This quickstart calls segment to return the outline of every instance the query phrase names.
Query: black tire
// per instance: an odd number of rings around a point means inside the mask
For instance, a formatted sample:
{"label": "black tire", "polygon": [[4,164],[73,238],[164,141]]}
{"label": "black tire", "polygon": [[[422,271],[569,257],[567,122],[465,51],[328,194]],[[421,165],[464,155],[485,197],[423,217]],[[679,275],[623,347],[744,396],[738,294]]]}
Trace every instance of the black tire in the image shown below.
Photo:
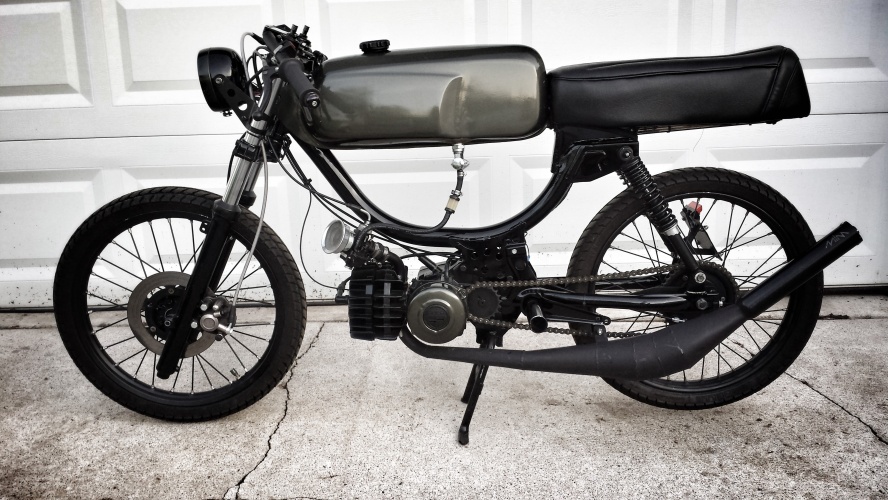
{"label": "black tire", "polygon": [[[256,402],[282,380],[297,355],[305,329],[306,305],[303,283],[293,258],[276,233],[264,225],[238,301],[236,332],[218,341],[201,333],[192,341],[178,371],[166,381],[156,378],[154,367],[165,335],[163,311],[169,311],[173,295],[180,292],[202,242],[201,225],[208,221],[217,195],[199,190],[172,186],[137,191],[110,202],[87,219],[72,236],[60,259],[54,282],[54,305],[57,324],[63,342],[76,365],[99,390],[121,405],[148,416],[169,420],[194,421],[218,418],[238,411]],[[259,219],[245,209],[233,226],[234,246],[218,289],[220,295],[230,299],[247,259],[236,260],[251,247]],[[127,311],[131,301],[136,309]]]}
{"label": "black tire", "polygon": [[[815,241],[809,228],[797,210],[782,196],[764,183],[740,173],[710,168],[693,168],[666,172],[653,178],[675,214],[693,200],[710,210],[700,215],[715,214],[708,222],[710,234],[724,261],[711,256],[698,255],[698,259],[706,262],[713,278],[720,277],[731,302],[774,272],[771,265],[794,259],[807,251]],[[786,370],[803,349],[817,321],[822,297],[823,277],[821,272],[777,305],[745,324],[691,369],[660,379],[637,381],[604,379],[613,387],[636,400],[656,406],[677,409],[704,409],[735,402],[764,388]],[[574,249],[568,271],[568,276],[584,276],[672,264],[674,256],[664,251],[662,240],[657,241],[644,213],[644,203],[627,189],[605,206],[588,225]],[[675,320],[648,313],[638,317],[627,327],[625,335],[647,334]],[[755,271],[750,270],[759,262],[752,257],[766,254],[773,247],[778,260],[764,260]],[[599,288],[598,293],[636,293],[624,286],[622,292],[615,286],[611,292]],[[629,321],[612,323],[609,329],[616,332]],[[679,227],[685,235],[689,227],[679,216]],[[743,210],[747,212],[735,233],[731,225],[738,224]],[[713,263],[723,265],[729,273],[720,272]],[[714,377],[712,364],[706,365],[707,359],[718,367]],[[661,282],[676,278],[660,276]],[[721,230],[726,235],[721,246]],[[633,330],[636,324],[645,328]]]}

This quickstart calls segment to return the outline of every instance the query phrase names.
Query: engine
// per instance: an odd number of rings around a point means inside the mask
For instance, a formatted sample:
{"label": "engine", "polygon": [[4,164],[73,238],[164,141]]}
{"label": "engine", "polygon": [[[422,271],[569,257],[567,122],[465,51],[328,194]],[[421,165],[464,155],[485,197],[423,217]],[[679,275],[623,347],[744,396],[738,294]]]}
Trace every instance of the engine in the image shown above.
{"label": "engine", "polygon": [[437,278],[425,279],[421,277],[414,280],[409,289],[393,265],[389,263],[379,264],[371,263],[353,269],[349,284],[348,311],[351,337],[363,340],[396,340],[405,323],[416,337],[427,343],[438,344],[449,342],[463,333],[467,319],[465,300],[457,284]]}
{"label": "engine", "polygon": [[406,268],[398,257],[390,253],[386,247],[369,239],[356,243],[354,233],[340,221],[334,221],[327,228],[322,248],[328,253],[338,253],[352,270],[349,282],[347,302],[351,337],[363,340],[394,340],[398,338],[401,330],[406,324],[415,336],[427,343],[438,344],[449,342],[463,333],[468,318],[465,295],[458,283],[447,278],[443,268],[423,269],[408,288],[406,281]]}

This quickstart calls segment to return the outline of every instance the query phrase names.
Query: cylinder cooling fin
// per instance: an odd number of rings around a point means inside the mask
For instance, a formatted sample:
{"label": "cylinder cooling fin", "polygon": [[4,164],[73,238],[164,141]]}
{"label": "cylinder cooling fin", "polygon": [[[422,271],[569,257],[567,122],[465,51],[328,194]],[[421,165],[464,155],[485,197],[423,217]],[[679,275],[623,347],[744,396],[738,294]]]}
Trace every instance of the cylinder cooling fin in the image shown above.
{"label": "cylinder cooling fin", "polygon": [[371,265],[355,268],[352,272],[349,288],[348,310],[351,337],[363,340],[396,340],[405,322],[405,305],[406,285],[392,266],[387,263],[381,266]]}

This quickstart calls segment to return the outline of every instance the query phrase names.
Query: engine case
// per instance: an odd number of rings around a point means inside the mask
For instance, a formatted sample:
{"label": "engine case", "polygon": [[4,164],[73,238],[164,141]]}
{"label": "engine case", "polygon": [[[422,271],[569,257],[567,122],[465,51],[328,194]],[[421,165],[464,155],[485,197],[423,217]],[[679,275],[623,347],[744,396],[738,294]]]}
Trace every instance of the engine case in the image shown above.
{"label": "engine case", "polygon": [[460,292],[459,288],[449,283],[441,281],[434,281],[421,286],[410,294],[407,310],[407,323],[412,334],[424,342],[435,344],[442,344],[452,341],[463,333],[466,327],[467,315],[465,301]]}

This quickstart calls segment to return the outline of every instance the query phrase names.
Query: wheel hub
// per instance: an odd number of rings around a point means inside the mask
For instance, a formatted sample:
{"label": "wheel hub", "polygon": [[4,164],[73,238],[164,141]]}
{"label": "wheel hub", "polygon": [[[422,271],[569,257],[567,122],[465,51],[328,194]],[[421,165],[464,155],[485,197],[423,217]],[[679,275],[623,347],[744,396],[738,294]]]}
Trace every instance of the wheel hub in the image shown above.
{"label": "wheel hub", "polygon": [[[148,277],[136,286],[131,295],[127,309],[127,317],[131,330],[139,342],[150,351],[156,354],[161,354],[165,342],[171,332],[176,305],[181,298],[189,279],[189,275],[179,272],[162,272]],[[215,340],[213,336],[203,333],[198,329],[192,329],[192,337],[183,357],[193,357],[203,352],[211,346]]]}
{"label": "wheel hub", "polygon": [[[711,262],[700,262],[699,267],[705,275],[705,280],[698,285],[706,291],[701,295],[695,295],[696,310],[690,310],[677,313],[673,315],[683,320],[694,318],[711,310],[714,302],[721,306],[729,305],[735,303],[739,296],[739,289],[733,276],[725,267]],[[683,269],[676,272],[667,280],[667,284],[675,285],[683,281],[687,284],[686,274]]]}

